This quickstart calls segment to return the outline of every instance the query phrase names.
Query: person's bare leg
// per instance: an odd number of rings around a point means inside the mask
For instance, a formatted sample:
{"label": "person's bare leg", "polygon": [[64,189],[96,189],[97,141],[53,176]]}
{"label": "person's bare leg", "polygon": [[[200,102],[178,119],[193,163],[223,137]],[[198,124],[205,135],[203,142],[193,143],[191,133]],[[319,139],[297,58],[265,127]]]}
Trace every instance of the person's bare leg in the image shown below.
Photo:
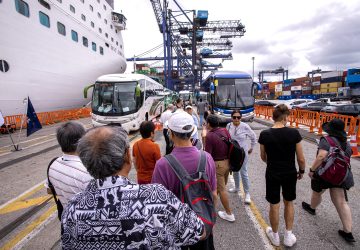
{"label": "person's bare leg", "polygon": [[312,193],[311,201],[310,206],[312,209],[316,209],[319,204],[320,206],[320,204],[322,200],[322,195],[325,191],[324,189],[323,191],[319,193],[314,191]]}
{"label": "person's bare leg", "polygon": [[270,204],[269,217],[270,222],[271,226],[273,232],[276,233],[278,232],[279,222],[279,213],[280,203],[276,203],[278,204]]}
{"label": "person's bare leg", "polygon": [[232,213],[230,208],[228,196],[228,192],[225,190],[224,190],[219,193],[219,194],[221,202],[227,214],[231,215]]}
{"label": "person's bare leg", "polygon": [[342,222],[344,231],[347,233],[351,232],[352,228],[352,222],[351,211],[349,206],[345,199],[344,190],[340,188],[330,188],[330,194],[332,201],[335,206],[340,218],[341,222]]}
{"label": "person's bare leg", "polygon": [[294,208],[293,203],[292,201],[288,201],[284,200],[284,206],[285,204],[284,213],[284,217],[286,226],[286,230],[291,231],[292,231],[294,219]]}

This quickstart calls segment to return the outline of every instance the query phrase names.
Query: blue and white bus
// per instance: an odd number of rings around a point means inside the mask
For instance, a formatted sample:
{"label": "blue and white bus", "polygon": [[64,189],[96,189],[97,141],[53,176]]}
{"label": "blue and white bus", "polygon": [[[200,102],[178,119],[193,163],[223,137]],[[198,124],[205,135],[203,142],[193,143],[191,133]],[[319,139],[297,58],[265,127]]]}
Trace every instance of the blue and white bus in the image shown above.
{"label": "blue and white bus", "polygon": [[[203,89],[206,89],[209,93],[209,102],[215,114],[219,115],[221,124],[225,124],[231,121],[231,112],[236,109],[240,110],[243,121],[253,121],[254,117],[254,104],[255,100],[254,96],[258,86],[253,81],[252,77],[247,73],[236,71],[216,71],[209,75],[202,85]],[[213,92],[211,85],[214,85]]]}

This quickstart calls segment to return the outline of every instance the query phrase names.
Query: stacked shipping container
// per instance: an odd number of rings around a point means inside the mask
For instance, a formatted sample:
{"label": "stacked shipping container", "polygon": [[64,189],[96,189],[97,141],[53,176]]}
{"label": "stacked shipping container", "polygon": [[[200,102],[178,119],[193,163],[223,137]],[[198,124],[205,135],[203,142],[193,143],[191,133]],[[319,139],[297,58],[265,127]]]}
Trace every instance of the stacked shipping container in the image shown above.
{"label": "stacked shipping container", "polygon": [[329,72],[323,73],[321,74],[320,89],[320,93],[331,93],[335,94],[338,92],[338,88],[344,87],[343,86],[342,80],[343,82],[343,72],[341,71],[331,71],[333,72]]}

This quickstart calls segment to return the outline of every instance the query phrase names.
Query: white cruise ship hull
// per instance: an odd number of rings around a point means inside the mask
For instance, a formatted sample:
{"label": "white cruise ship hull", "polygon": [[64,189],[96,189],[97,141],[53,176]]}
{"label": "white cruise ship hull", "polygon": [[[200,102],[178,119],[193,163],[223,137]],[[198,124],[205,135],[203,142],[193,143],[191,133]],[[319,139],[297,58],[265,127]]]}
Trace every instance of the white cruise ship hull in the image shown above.
{"label": "white cruise ship hull", "polygon": [[[91,95],[85,100],[83,96],[83,89],[94,82],[100,75],[115,73],[123,73],[127,67],[123,52],[123,43],[120,31],[115,34],[115,30],[110,28],[110,24],[104,25],[104,16],[111,24],[111,10],[106,12],[102,7],[106,2],[102,0],[99,9],[103,15],[102,19],[97,19],[95,7],[93,17],[89,14],[85,23],[80,19],[81,8],[85,9],[84,13],[90,12],[89,6],[82,6],[81,1],[75,0],[71,1],[77,10],[77,15],[71,16],[68,4],[59,4],[56,0],[49,1],[52,10],[47,10],[36,1],[26,0],[30,8],[30,17],[26,17],[16,12],[14,0],[0,2],[0,60],[5,60],[9,66],[9,70],[5,72],[0,71],[0,109],[4,115],[23,114],[25,109],[23,101],[29,95],[36,112],[41,112],[82,107],[90,101]],[[50,15],[50,28],[41,25],[39,21],[39,10]],[[59,34],[57,28],[58,20],[66,26],[66,36]],[[97,26],[93,30],[90,25],[91,20],[101,24],[103,33],[99,34]],[[74,42],[71,37],[71,29],[78,32],[78,42]],[[82,40],[83,36],[88,37],[89,47],[83,46]],[[92,51],[92,42],[97,44],[97,52]],[[99,53],[99,46],[104,48],[104,56]],[[109,33],[109,40],[104,35],[105,31]],[[110,42],[110,37],[114,37],[114,42]],[[117,40],[120,46],[114,45]],[[109,43],[109,48],[104,44]]]}

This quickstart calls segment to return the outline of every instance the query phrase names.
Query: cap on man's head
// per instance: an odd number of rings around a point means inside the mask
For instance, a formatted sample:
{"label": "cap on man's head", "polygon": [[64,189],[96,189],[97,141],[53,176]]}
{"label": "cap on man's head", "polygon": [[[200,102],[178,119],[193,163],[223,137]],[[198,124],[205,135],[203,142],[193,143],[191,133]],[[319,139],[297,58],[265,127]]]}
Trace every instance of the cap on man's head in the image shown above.
{"label": "cap on man's head", "polygon": [[193,109],[192,106],[188,105],[188,107],[187,105],[185,109]]}
{"label": "cap on man's head", "polygon": [[168,125],[167,127],[171,130],[178,133],[188,133],[193,132],[196,126],[195,126],[194,122],[193,117],[188,114],[185,112],[181,112],[177,113],[174,113],[170,118],[168,121]]}

